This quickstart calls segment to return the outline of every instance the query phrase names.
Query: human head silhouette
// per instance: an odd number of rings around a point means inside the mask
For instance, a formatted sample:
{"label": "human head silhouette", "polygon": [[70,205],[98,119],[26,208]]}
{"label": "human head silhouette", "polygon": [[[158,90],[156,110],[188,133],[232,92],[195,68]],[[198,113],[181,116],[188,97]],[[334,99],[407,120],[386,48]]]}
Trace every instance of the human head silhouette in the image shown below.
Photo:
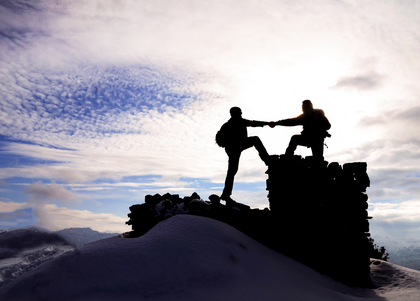
{"label": "human head silhouette", "polygon": [[304,114],[308,114],[312,112],[313,110],[313,105],[311,101],[309,100],[304,100],[302,103],[302,110]]}
{"label": "human head silhouette", "polygon": [[231,117],[237,118],[241,117],[242,113],[241,109],[238,107],[233,107],[230,109],[230,113]]}

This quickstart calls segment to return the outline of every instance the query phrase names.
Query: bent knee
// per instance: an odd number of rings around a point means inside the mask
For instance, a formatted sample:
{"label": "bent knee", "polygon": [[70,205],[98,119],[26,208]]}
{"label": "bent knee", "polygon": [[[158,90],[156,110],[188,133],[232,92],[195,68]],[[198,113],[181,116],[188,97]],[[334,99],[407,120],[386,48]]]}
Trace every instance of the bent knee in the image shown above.
{"label": "bent knee", "polygon": [[303,136],[299,135],[294,135],[291,137],[291,141],[297,141],[301,140],[301,137]]}
{"label": "bent knee", "polygon": [[251,141],[261,141],[259,137],[257,136],[252,136],[247,138]]}

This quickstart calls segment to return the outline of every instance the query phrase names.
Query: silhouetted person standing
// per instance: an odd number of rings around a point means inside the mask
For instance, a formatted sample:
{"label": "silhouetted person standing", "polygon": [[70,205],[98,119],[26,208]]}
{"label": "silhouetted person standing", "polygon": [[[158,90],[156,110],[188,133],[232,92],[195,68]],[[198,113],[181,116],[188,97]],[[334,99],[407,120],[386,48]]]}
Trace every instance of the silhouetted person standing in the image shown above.
{"label": "silhouetted person standing", "polygon": [[240,156],[242,151],[251,147],[255,147],[259,154],[260,158],[264,161],[266,165],[268,164],[269,156],[265,148],[258,136],[248,137],[247,127],[261,127],[265,125],[269,125],[269,122],[247,120],[242,118],[242,110],[238,107],[231,107],[230,112],[231,118],[224,124],[219,132],[223,132],[224,140],[222,145],[218,142],[218,138],[216,137],[218,144],[224,147],[229,158],[228,163],[228,168],[223,192],[220,199],[225,200],[228,206],[234,202],[230,196],[232,193],[234,178],[238,170]]}
{"label": "silhouetted person standing", "polygon": [[303,130],[300,135],[293,135],[286,150],[286,155],[293,155],[298,145],[310,147],[315,158],[323,159],[323,152],[324,138],[332,136],[326,131],[330,129],[331,125],[327,118],[326,118],[323,110],[319,109],[314,109],[310,100],[303,100],[302,107],[303,114],[300,115],[294,118],[286,119],[270,123],[271,128],[276,125],[289,126],[303,125]]}

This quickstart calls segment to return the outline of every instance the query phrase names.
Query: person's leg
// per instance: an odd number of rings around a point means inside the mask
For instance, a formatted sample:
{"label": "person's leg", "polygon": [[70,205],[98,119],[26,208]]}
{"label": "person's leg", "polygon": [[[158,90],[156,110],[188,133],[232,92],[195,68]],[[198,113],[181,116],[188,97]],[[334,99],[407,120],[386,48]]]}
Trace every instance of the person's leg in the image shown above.
{"label": "person's leg", "polygon": [[263,162],[264,161],[266,165],[268,165],[269,157],[269,155],[267,151],[262,142],[258,136],[247,137],[247,146],[245,149],[250,147],[253,146],[255,147],[259,154],[259,155]]}
{"label": "person's leg", "polygon": [[323,149],[324,139],[315,139],[312,143],[311,147],[312,153],[314,158],[318,158],[323,160],[324,159],[323,154]]}
{"label": "person's leg", "polygon": [[294,153],[298,145],[308,146],[307,140],[304,136],[300,135],[293,135],[290,140],[289,145],[286,150],[285,154],[290,156],[294,155]]}
{"label": "person's leg", "polygon": [[226,154],[227,153],[229,158],[228,161],[228,168],[226,177],[225,182],[224,190],[223,190],[221,198],[224,200],[225,198],[229,198],[232,193],[233,186],[234,182],[234,178],[238,170],[240,156],[242,151],[238,150],[226,150]]}

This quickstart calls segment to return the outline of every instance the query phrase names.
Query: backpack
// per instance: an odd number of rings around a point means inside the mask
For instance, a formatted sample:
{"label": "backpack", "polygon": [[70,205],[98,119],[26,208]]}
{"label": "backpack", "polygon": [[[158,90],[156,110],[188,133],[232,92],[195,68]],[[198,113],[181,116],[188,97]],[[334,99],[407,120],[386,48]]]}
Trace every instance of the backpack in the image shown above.
{"label": "backpack", "polygon": [[219,131],[216,133],[215,140],[217,145],[221,147],[226,147],[230,139],[230,133],[227,122],[224,124],[223,124]]}

